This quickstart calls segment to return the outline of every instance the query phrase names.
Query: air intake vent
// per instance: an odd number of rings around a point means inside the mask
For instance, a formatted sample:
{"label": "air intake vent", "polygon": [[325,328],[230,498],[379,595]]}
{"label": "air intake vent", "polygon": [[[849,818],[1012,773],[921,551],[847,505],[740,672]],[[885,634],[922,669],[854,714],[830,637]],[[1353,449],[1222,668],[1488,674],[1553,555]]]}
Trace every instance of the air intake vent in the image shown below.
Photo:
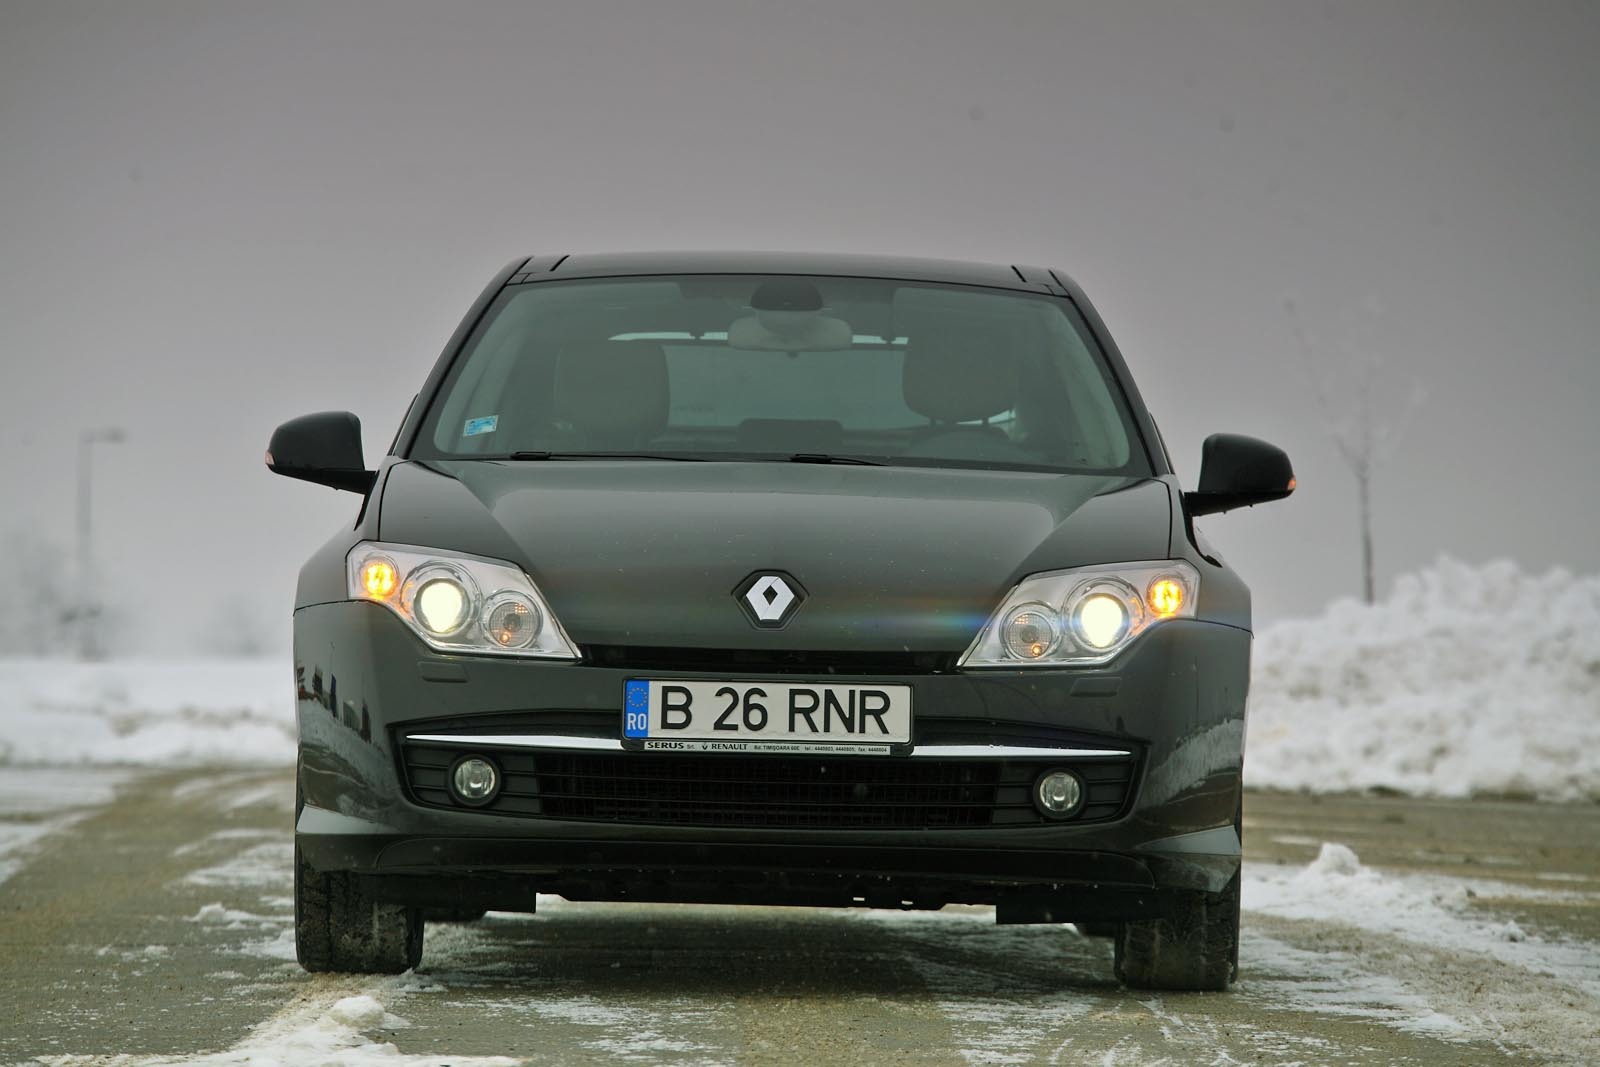
{"label": "air intake vent", "polygon": [[[1031,802],[1031,787],[1045,768],[1069,767],[1088,784],[1088,798],[1075,823],[1114,819],[1126,806],[1135,766],[1133,759],[1068,761],[948,759],[899,759],[625,753],[498,749],[491,752],[506,774],[502,793],[482,811],[569,820],[654,825],[812,829],[935,829],[1030,825],[1043,821]],[[444,781],[450,765],[467,747],[429,743],[406,743],[405,762],[412,793],[424,805],[452,807]]]}

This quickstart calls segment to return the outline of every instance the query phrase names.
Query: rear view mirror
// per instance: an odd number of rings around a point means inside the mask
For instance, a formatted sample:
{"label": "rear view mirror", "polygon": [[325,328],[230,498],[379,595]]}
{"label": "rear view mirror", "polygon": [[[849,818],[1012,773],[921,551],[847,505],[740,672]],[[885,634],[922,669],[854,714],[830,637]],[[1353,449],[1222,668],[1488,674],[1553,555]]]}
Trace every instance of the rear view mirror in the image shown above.
{"label": "rear view mirror", "polygon": [[282,424],[272,435],[266,456],[266,464],[273,473],[363,494],[369,492],[375,480],[375,472],[365,469],[359,419],[351,412],[321,412],[300,417]]}
{"label": "rear view mirror", "polygon": [[754,315],[740,318],[732,322],[728,330],[728,344],[730,348],[755,351],[800,352],[840,351],[852,347],[853,335],[850,326],[841,319],[802,312],[762,311]]}
{"label": "rear view mirror", "polygon": [[1236,508],[1282,499],[1291,494],[1296,486],[1293,471],[1287,455],[1276,446],[1252,437],[1230,434],[1216,434],[1207,438],[1203,444],[1201,470],[1198,490],[1183,494],[1191,517],[1223,512]]}

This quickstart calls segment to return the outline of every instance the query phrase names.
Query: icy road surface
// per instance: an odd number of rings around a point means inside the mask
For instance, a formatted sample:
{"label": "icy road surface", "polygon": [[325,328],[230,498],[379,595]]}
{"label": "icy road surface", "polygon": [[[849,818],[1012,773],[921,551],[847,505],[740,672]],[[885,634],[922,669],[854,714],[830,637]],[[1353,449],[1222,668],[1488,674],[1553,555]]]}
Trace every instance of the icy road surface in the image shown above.
{"label": "icy road surface", "polygon": [[[401,978],[307,977],[293,963],[289,869],[292,782],[282,770],[177,774],[0,768],[0,850],[0,1061],[63,1064],[441,1064],[706,1063],[1465,1064],[1600,1062],[1600,810],[1592,806],[1250,794],[1245,805],[1248,864],[1242,981],[1230,995],[1161,995],[1123,991],[1112,981],[1109,944],[1063,927],[996,927],[985,908],[927,914],[576,904],[551,899],[538,916],[495,915],[470,926],[431,926],[422,968]],[[41,812],[26,797],[57,797]]]}

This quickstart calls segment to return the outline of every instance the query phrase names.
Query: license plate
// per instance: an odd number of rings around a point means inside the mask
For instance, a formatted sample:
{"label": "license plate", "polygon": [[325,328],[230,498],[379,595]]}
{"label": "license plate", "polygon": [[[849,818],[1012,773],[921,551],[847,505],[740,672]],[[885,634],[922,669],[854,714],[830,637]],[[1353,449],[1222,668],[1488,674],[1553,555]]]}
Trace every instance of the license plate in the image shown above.
{"label": "license plate", "polygon": [[911,740],[911,687],[900,685],[822,683],[629,680],[625,683],[624,736],[652,750],[799,752],[882,754]]}

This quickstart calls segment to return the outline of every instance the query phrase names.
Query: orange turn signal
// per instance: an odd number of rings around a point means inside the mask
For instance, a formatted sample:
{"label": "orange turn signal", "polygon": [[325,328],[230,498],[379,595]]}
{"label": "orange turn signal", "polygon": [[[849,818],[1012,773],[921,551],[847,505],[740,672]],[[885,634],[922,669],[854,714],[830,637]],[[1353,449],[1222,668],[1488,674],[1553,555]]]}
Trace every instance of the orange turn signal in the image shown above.
{"label": "orange turn signal", "polygon": [[1173,578],[1157,578],[1147,589],[1147,601],[1152,611],[1159,617],[1169,617],[1175,615],[1182,609],[1186,595],[1183,584]]}
{"label": "orange turn signal", "polygon": [[359,574],[361,587],[367,596],[376,600],[386,600],[393,594],[399,583],[397,570],[392,562],[382,557],[367,559],[362,565]]}

